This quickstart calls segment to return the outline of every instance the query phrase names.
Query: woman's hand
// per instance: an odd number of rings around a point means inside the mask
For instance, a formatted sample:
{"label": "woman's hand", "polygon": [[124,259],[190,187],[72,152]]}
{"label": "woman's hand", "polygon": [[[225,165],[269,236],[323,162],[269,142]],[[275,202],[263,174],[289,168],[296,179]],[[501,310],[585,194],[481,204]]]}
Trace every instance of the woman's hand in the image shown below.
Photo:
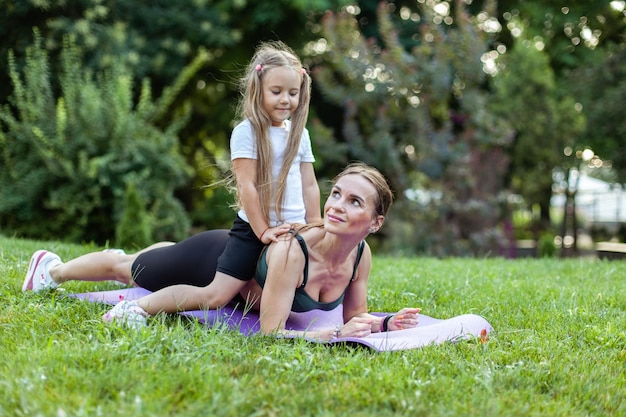
{"label": "woman's hand", "polygon": [[403,308],[391,317],[388,321],[387,326],[387,330],[390,331],[402,330],[404,329],[413,328],[417,326],[419,322],[418,317],[421,310],[420,308]]}
{"label": "woman's hand", "polygon": [[346,323],[339,331],[338,337],[368,337],[371,333],[372,319],[364,317],[354,317]]}

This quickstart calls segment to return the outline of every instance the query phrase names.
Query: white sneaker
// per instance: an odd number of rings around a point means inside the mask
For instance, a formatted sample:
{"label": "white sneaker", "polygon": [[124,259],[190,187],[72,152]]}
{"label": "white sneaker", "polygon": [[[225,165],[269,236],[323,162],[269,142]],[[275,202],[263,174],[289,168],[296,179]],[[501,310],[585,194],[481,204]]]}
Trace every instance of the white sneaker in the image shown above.
{"label": "white sneaker", "polygon": [[51,252],[44,250],[39,250],[32,255],[27,273],[22,286],[22,291],[26,291],[30,290],[37,292],[47,289],[52,289],[60,285],[54,281],[49,273],[49,269],[62,262],[59,256]]}
{"label": "white sneaker", "polygon": [[107,323],[112,323],[114,322],[132,329],[140,329],[147,325],[147,321],[148,313],[139,306],[136,301],[132,301],[122,300],[101,317]]}

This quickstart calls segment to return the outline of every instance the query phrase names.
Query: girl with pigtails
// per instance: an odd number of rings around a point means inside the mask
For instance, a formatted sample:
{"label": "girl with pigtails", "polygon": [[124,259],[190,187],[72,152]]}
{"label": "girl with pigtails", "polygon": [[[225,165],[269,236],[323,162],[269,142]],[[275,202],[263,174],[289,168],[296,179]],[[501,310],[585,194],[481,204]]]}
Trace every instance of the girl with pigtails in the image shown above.
{"label": "girl with pigtails", "polygon": [[282,42],[270,42],[259,45],[240,82],[242,95],[238,108],[242,121],[234,127],[230,140],[232,168],[236,185],[238,212],[226,239],[224,230],[206,231],[175,244],[167,242],[158,243],[123,262],[109,260],[115,254],[88,254],[65,263],[54,253],[41,250],[33,254],[22,290],[36,290],[55,287],[66,280],[89,280],[90,276],[106,277],[126,283],[129,270],[134,284],[156,292],[136,302],[122,302],[106,315],[112,319],[130,310],[143,315],[203,308],[216,309],[228,303],[254,275],[258,258],[264,246],[290,230],[292,225],[321,220],[320,193],[313,167],[314,157],[308,132],[305,127],[308,115],[311,90],[311,78],[294,52]]}

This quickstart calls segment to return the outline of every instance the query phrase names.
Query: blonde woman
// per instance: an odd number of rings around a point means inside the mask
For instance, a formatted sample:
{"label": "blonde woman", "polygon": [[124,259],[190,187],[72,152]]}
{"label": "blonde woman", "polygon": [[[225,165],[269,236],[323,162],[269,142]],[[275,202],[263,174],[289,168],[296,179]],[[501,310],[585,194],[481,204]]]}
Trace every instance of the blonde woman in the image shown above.
{"label": "blonde woman", "polygon": [[[394,197],[386,181],[379,171],[369,166],[358,163],[350,165],[337,176],[324,207],[324,220],[315,224],[293,226],[288,233],[280,236],[263,250],[257,264],[255,277],[239,290],[239,294],[250,307],[259,311],[261,330],[266,334],[279,334],[310,337],[324,340],[342,337],[365,337],[372,333],[412,328],[418,325],[419,308],[405,308],[393,315],[378,317],[368,313],[367,288],[371,265],[371,251],[364,239],[369,234],[379,230]],[[105,322],[117,321],[134,326],[143,326],[148,315],[186,310],[183,306],[190,305],[188,297],[193,297],[193,287],[182,296],[183,292],[171,290],[182,286],[165,288],[135,301],[122,301],[103,316]],[[284,329],[290,313],[316,310],[331,311],[339,305],[343,304],[344,326],[310,331],[297,331]],[[197,305],[199,299],[193,298],[191,305]]]}

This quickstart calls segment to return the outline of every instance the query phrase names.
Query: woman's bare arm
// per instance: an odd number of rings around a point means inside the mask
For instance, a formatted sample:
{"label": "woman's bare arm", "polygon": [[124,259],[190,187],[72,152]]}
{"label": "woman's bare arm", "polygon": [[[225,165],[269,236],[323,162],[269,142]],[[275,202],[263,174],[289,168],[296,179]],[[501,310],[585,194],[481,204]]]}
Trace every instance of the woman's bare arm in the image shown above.
{"label": "woman's bare arm", "polygon": [[279,240],[271,245],[266,256],[268,268],[267,276],[263,289],[260,307],[260,321],[262,333],[267,334],[284,331],[285,324],[291,310],[295,294],[295,290],[302,280],[305,259],[299,244],[292,238]]}
{"label": "woman's bare arm", "polygon": [[368,313],[367,298],[367,287],[371,266],[371,250],[366,243],[364,250],[357,272],[356,280],[351,284],[346,292],[344,300],[344,320],[347,324],[352,320],[357,318],[367,320],[371,323],[370,331],[373,333],[384,331],[384,327],[389,331],[398,330],[415,327],[418,323],[419,308],[403,308],[397,313],[391,316],[387,321],[386,326],[382,325],[386,317],[375,316]]}

